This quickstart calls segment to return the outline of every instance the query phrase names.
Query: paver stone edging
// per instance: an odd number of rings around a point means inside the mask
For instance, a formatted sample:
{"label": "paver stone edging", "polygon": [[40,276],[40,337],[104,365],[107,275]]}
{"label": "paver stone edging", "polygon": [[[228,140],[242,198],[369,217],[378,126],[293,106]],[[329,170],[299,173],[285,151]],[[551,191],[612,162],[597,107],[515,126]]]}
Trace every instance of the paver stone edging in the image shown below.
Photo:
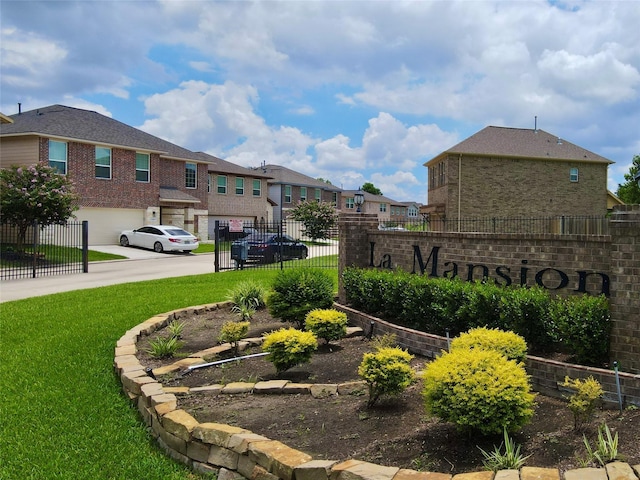
{"label": "paver stone edging", "polygon": [[[114,368],[121,381],[124,392],[137,407],[150,432],[168,456],[203,474],[215,474],[222,480],[241,478],[252,480],[486,480],[561,480],[558,469],[523,467],[520,471],[506,470],[495,472],[474,472],[455,475],[402,469],[355,460],[340,462],[328,460],[315,460],[310,456],[279,442],[238,427],[216,423],[200,423],[186,411],[177,408],[177,395],[186,392],[168,389],[138,362],[136,356],[138,339],[166,326],[169,322],[191,314],[198,314],[228,306],[228,301],[176,310],[157,315],[129,330],[116,342]],[[601,469],[582,469],[565,472],[565,480],[593,478],[597,479],[636,480],[640,479],[640,465],[632,466],[620,461]],[[243,387],[249,391],[264,393],[285,393],[290,384],[259,382]],[[224,393],[224,386],[217,386],[190,388],[189,393],[205,392]],[[340,388],[355,388],[350,384],[346,386],[316,386],[323,392],[330,388],[339,393]],[[313,395],[314,385],[297,386]]]}

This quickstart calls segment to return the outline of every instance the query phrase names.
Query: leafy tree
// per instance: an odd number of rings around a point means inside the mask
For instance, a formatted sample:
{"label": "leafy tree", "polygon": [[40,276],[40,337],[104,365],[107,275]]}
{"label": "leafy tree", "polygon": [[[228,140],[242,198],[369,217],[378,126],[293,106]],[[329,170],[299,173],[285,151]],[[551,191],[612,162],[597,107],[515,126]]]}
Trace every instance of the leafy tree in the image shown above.
{"label": "leafy tree", "polygon": [[315,180],[317,180],[330,185],[333,185],[331,181],[327,179],[321,178],[323,177],[319,177]]}
{"label": "leafy tree", "polygon": [[366,192],[375,195],[382,195],[382,192],[378,188],[374,186],[374,184],[370,182],[367,182],[362,185],[361,189]]}
{"label": "leafy tree", "polygon": [[629,173],[624,175],[626,182],[618,185],[618,188],[616,194],[621,200],[627,204],[640,204],[640,188],[634,177],[640,170],[640,155],[635,155]]}
{"label": "leafy tree", "polygon": [[18,251],[22,251],[27,231],[36,220],[41,228],[56,224],[65,224],[69,218],[73,217],[73,212],[78,209],[79,196],[74,192],[73,185],[69,178],[60,174],[55,170],[43,164],[37,164],[27,167],[14,165],[7,169],[0,170],[0,220],[2,224],[14,225],[18,228],[17,247]]}
{"label": "leafy tree", "polygon": [[337,214],[334,207],[329,203],[325,202],[305,201],[298,204],[290,213],[290,217],[303,223],[305,234],[312,239],[328,239],[330,231],[337,223]]}

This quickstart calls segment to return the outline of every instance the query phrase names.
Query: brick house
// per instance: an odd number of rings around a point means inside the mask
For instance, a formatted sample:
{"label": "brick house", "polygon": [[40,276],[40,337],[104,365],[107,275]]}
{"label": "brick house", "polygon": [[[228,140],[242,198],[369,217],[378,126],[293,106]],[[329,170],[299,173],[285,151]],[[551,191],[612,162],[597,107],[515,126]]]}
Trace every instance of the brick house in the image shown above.
{"label": "brick house", "polygon": [[272,206],[272,219],[277,222],[288,217],[288,212],[300,202],[307,201],[313,201],[330,203],[339,209],[340,192],[343,190],[331,184],[316,179],[282,166],[270,164],[265,164],[253,170],[270,177],[268,181],[268,196]]}
{"label": "brick house", "polygon": [[[399,202],[383,195],[376,195],[362,191],[364,198],[364,203],[361,209],[362,213],[372,214],[376,214],[378,218],[378,222],[382,225],[393,222],[406,221],[406,206],[403,202]],[[355,207],[354,196],[357,190],[342,190],[341,209],[344,213],[355,212],[357,208]],[[405,210],[402,218],[395,212],[402,212],[403,207]]]}
{"label": "brick house", "polygon": [[[117,243],[119,231],[147,224],[170,224],[179,226],[207,240],[210,216],[216,218],[216,212],[209,209],[209,202],[214,196],[213,207],[221,206],[221,216],[230,212],[227,206],[211,193],[211,176],[216,174],[216,168],[221,169],[219,173],[232,174],[235,187],[239,185],[238,179],[243,172],[247,178],[260,179],[261,189],[266,187],[264,176],[205,154],[194,152],[95,112],[59,105],[54,105],[39,109],[23,112],[7,117],[10,121],[0,123],[0,169],[15,165],[29,165],[39,162],[51,165],[72,179],[81,198],[80,208],[76,213],[77,219],[90,221],[89,243],[93,245]],[[263,214],[266,208],[252,205],[246,216],[253,218]],[[261,193],[260,200],[266,205],[266,196]],[[249,205],[241,202],[239,209]]]}
{"label": "brick house", "polygon": [[481,217],[541,217],[565,215],[605,215],[607,211],[607,167],[613,162],[599,155],[538,129],[521,129],[489,126],[423,164],[428,168],[428,204],[422,207],[420,211],[433,217],[458,218]]}
{"label": "brick house", "polygon": [[208,163],[208,197],[209,215],[208,230],[209,238],[214,238],[215,221],[227,222],[231,220],[240,220],[244,226],[254,227],[273,220],[272,204],[268,201],[268,186],[267,182],[271,177],[258,169],[249,169],[204,153],[198,152],[199,157]]}

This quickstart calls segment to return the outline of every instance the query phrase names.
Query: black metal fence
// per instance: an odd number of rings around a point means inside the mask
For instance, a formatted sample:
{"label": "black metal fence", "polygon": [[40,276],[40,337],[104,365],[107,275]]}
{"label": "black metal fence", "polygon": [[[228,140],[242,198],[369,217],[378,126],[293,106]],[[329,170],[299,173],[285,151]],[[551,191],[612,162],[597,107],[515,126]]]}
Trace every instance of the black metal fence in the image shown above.
{"label": "black metal fence", "polygon": [[23,239],[20,238],[19,230],[16,226],[4,224],[0,225],[0,279],[35,278],[39,276],[46,276],[88,272],[88,222],[70,222],[64,225],[55,225],[43,227],[35,223],[27,229]]}
{"label": "black metal fence", "polygon": [[386,222],[380,225],[380,230],[397,230],[447,232],[484,233],[543,234],[556,234],[565,235],[574,234],[597,235],[609,235],[609,220],[607,216],[551,216],[549,217],[505,217],[459,218],[427,217],[410,221],[396,222]]}
{"label": "black metal fence", "polygon": [[279,269],[298,267],[338,268],[338,240],[335,230],[328,232],[329,239],[313,239],[306,236],[304,225],[300,222],[286,220],[282,222],[251,224],[239,222],[216,221],[214,229],[215,251],[215,271],[252,268]]}

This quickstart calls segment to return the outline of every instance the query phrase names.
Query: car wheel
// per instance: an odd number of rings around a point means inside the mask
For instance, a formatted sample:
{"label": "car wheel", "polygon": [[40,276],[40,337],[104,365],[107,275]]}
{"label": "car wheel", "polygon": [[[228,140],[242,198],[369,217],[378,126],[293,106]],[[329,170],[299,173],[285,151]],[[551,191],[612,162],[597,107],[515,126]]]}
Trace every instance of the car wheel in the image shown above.
{"label": "car wheel", "polygon": [[120,245],[124,247],[128,247],[129,245],[129,241],[127,236],[123,235],[120,238]]}
{"label": "car wheel", "polygon": [[277,252],[273,254],[273,262],[276,263],[280,263],[281,261],[281,256],[279,252]]}
{"label": "car wheel", "polygon": [[307,250],[303,250],[300,255],[300,259],[306,259],[308,255],[308,251]]}
{"label": "car wheel", "polygon": [[154,247],[154,251],[158,253],[162,253],[164,249],[163,248],[162,244],[159,242],[155,242]]}

